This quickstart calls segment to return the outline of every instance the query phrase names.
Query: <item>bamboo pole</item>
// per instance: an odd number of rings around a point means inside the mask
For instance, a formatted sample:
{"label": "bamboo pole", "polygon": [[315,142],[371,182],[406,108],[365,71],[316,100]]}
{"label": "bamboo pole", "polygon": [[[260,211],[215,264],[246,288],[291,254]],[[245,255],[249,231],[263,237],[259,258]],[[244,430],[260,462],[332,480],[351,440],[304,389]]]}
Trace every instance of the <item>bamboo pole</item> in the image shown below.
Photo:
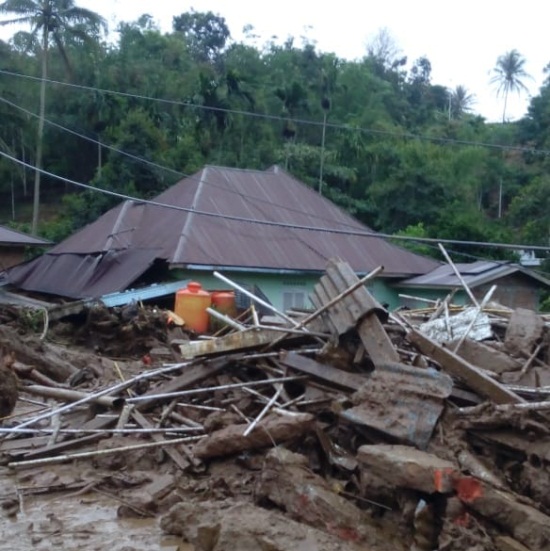
{"label": "bamboo pole", "polygon": [[[202,431],[202,427],[168,427],[138,428],[132,427],[130,428],[100,429],[72,429],[68,428],[57,431],[53,428],[36,428],[38,429],[27,428],[18,430],[16,434],[42,434],[47,435],[56,432],[60,434],[119,434],[123,435],[140,434],[153,434],[158,433],[163,434],[167,433],[192,432]],[[14,433],[14,428],[4,428],[0,427],[0,434],[9,434]]]}
{"label": "bamboo pole", "polygon": [[126,400],[130,403],[138,402],[147,399],[156,399],[175,398],[183,396],[207,393],[222,390],[226,390],[256,386],[270,385],[274,383],[279,383],[300,380],[304,379],[304,376],[290,376],[276,379],[238,383],[193,389],[169,393],[145,396],[139,396]]}
{"label": "bamboo pole", "polygon": [[462,276],[445,249],[441,243],[438,243],[439,248],[447,261],[451,267],[472,302],[475,306],[479,307],[479,303],[473,294]]}
{"label": "bamboo pole", "polygon": [[524,375],[532,364],[539,353],[542,347],[542,343],[540,343],[529,357],[522,368],[519,374],[520,377]]}
{"label": "bamboo pole", "polygon": [[94,457],[103,456],[132,451],[176,445],[198,441],[206,436],[202,435],[198,436],[185,437],[177,439],[160,441],[114,448],[69,454],[65,454],[53,457],[25,461],[13,462],[8,463],[8,467],[13,468],[20,468],[52,464],[79,459]]}
{"label": "bamboo pole", "polygon": [[215,318],[221,321],[227,325],[239,331],[244,331],[246,328],[246,326],[219,312],[209,307],[206,308],[206,312]]}
{"label": "bamboo pole", "polygon": [[275,403],[279,397],[283,389],[282,385],[279,385],[278,389],[259,414],[245,430],[242,436],[248,436],[256,426],[263,418]]}
{"label": "bamboo pole", "polygon": [[[75,402],[83,399],[89,396],[89,394],[84,392],[70,389],[55,388],[37,385],[31,385],[22,388],[22,390],[31,394],[47,398],[51,398],[66,402]],[[121,408],[124,404],[124,399],[122,398],[109,396],[99,396],[98,398],[89,401],[109,408],[117,410]]]}
{"label": "bamboo pole", "polygon": [[219,279],[245,295],[272,312],[291,324],[291,325],[296,326],[297,322],[285,314],[281,312],[269,303],[258,297],[246,289],[239,285],[220,273],[214,270],[213,275],[218,279]]}
{"label": "bamboo pole", "polygon": [[184,367],[191,365],[192,361],[172,365],[143,373],[125,381],[97,392],[89,395],[77,401],[55,409],[24,422],[14,427],[14,433],[19,429],[24,428],[32,425],[42,420],[50,418],[59,413],[65,412],[75,408],[76,406],[91,402],[102,396],[105,396],[127,388],[136,382],[142,380],[155,377],[155,376],[179,370]]}
{"label": "bamboo pole", "polygon": [[[494,405],[494,410],[499,412],[522,411],[535,411],[550,410],[550,401],[541,401],[539,402],[529,402],[509,404],[502,404]],[[483,410],[487,407],[486,404],[482,404],[469,408],[460,408],[456,410],[459,415],[465,415],[478,414],[482,409],[480,406],[484,406]]]}
{"label": "bamboo pole", "polygon": [[463,334],[454,348],[454,352],[457,353],[459,349],[462,345],[473,327],[483,309],[489,301],[497,287],[496,285],[493,285],[484,297],[480,305],[476,309],[471,321],[466,330]]}

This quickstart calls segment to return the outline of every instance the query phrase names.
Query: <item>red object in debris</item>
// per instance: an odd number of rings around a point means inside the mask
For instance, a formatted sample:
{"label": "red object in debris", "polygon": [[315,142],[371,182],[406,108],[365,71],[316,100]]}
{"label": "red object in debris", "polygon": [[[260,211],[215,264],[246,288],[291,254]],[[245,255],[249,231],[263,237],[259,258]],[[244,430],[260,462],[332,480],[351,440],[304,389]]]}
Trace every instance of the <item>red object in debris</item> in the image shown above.
{"label": "red object in debris", "polygon": [[147,354],[143,356],[142,359],[143,364],[147,365],[151,365],[152,363],[152,359],[150,355],[148,354]]}
{"label": "red object in debris", "polygon": [[466,503],[472,502],[483,495],[483,485],[478,479],[471,477],[460,477],[455,479],[454,486],[456,493],[460,500]]}

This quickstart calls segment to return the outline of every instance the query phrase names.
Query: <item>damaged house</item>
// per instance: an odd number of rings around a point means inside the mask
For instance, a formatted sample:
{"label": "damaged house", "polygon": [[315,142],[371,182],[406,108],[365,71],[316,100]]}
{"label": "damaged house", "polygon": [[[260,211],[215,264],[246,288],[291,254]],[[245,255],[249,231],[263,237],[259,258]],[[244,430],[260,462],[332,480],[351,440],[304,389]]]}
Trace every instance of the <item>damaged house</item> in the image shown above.
{"label": "damaged house", "polygon": [[25,260],[25,256],[27,248],[35,248],[49,246],[50,242],[12,229],[4,226],[0,226],[0,273],[9,268],[21,263]]}
{"label": "damaged house", "polygon": [[312,189],[277,167],[264,171],[207,166],[199,172],[180,181],[149,202],[125,201],[36,259],[10,270],[10,283],[20,289],[75,299],[96,299],[131,288],[162,282],[196,280],[206,289],[224,288],[213,276],[213,271],[219,271],[242,284],[258,287],[277,309],[308,306],[308,297],[331,257],[344,258],[357,274],[365,274],[382,265],[385,271],[373,284],[372,291],[379,301],[395,307],[400,299],[390,283],[426,273],[438,267],[440,263],[389,243]]}
{"label": "damaged house", "polygon": [[[369,289],[378,301],[394,308],[403,305],[417,307],[423,305],[399,295],[408,295],[433,300],[442,299],[452,290],[461,288],[460,282],[450,267],[390,243],[309,187],[276,166],[265,171],[206,166],[199,172],[180,181],[149,202],[125,201],[39,257],[9,270],[9,281],[14,287],[27,291],[75,299],[101,299],[110,307],[132,299],[144,299],[173,294],[191,280],[198,281],[207,290],[221,290],[227,287],[212,275],[217,271],[262,295],[278,309],[310,307],[308,298],[331,258],[344,258],[358,275],[367,274],[379,266],[385,267],[382,275],[371,283]],[[463,276],[478,295],[483,296],[491,284],[499,286],[495,298],[507,306],[537,309],[542,289],[549,289],[550,281],[516,264],[484,261],[458,265]],[[467,297],[459,289],[454,301],[461,305]]]}

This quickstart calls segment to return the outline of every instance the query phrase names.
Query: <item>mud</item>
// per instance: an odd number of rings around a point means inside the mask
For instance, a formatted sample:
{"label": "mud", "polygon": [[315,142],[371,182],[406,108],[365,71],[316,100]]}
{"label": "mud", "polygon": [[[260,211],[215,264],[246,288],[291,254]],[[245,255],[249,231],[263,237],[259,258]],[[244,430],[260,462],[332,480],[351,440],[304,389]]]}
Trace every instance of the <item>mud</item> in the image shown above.
{"label": "mud", "polygon": [[[262,355],[265,345],[204,357],[173,372],[154,372],[182,359],[172,339],[174,333],[160,310],[132,306],[124,309],[92,309],[51,324],[44,340],[31,318],[11,310],[0,314],[0,344],[10,346],[16,357],[12,367],[19,376],[19,401],[10,416],[2,421],[3,430],[59,406],[61,402],[31,393],[30,383],[80,391],[84,397],[137,377],[132,385],[112,393],[126,405],[123,409],[88,403],[32,424],[28,432],[2,433],[0,448],[0,550],[65,550],[270,551],[433,551],[494,551],[500,537],[511,538],[535,551],[550,549],[550,419],[547,411],[501,410],[489,401],[478,407],[481,398],[474,389],[451,377],[429,356],[421,354],[404,337],[403,327],[386,326],[401,363],[396,364],[401,378],[389,378],[387,369],[375,365],[352,332],[331,343],[332,349],[314,356],[305,351],[320,343],[308,338],[284,342],[283,354]],[[361,461],[361,449],[371,453],[391,445],[414,463],[413,468],[392,452],[375,464]],[[366,404],[361,424],[344,415],[355,400]],[[405,416],[413,421],[410,439],[391,429]],[[540,380],[537,370],[549,374],[543,350],[536,366],[522,370]],[[550,391],[527,389],[524,399],[548,399]],[[170,438],[199,436],[199,440],[171,445]],[[373,423],[373,410],[380,411],[385,424]],[[158,399],[159,391],[188,393]],[[506,381],[508,372],[495,371],[494,380]],[[425,386],[426,376],[434,369],[438,376]],[[70,459],[77,452],[91,453],[93,457]],[[406,391],[407,401],[389,398]],[[516,358],[513,363],[514,374],[524,363]],[[418,433],[427,434],[422,446],[418,446]],[[49,461],[33,467],[25,461]],[[153,371],[155,378],[139,378]],[[436,396],[437,409],[428,402]],[[541,333],[549,334],[544,320]],[[178,330],[177,341],[187,336]],[[243,435],[253,421],[254,429]]]}
{"label": "mud", "polygon": [[[52,471],[46,479],[40,471],[35,474],[13,475],[5,469],[0,470],[0,493],[3,497],[0,515],[0,551],[44,551],[54,549],[66,551],[106,551],[149,551],[155,549],[166,551],[193,551],[192,547],[182,543],[181,538],[167,535],[161,530],[158,518],[120,518],[121,502],[94,490],[92,478],[81,477],[73,466],[62,466],[59,477]],[[57,478],[58,482],[64,481],[68,485],[78,480],[85,492],[77,496],[78,490],[53,492],[51,483]],[[99,488],[108,488],[107,484],[98,484]],[[111,486],[111,491],[116,495],[117,489]]]}

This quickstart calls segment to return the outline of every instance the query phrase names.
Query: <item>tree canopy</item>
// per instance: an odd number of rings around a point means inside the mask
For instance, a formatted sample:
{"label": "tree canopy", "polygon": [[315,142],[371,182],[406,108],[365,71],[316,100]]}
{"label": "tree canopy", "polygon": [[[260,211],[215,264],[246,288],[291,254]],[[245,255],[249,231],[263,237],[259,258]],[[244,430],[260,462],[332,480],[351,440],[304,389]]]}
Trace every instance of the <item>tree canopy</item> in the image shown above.
{"label": "tree canopy", "polygon": [[[24,18],[32,33],[16,34],[9,43],[0,43],[4,72],[0,81],[0,148],[5,154],[61,177],[45,176],[40,234],[58,239],[93,219],[117,202],[94,190],[83,192],[68,181],[147,199],[207,164],[263,169],[279,164],[375,230],[481,241],[520,239],[531,244],[548,243],[548,226],[542,200],[547,186],[550,108],[550,85],[548,81],[531,102],[527,118],[511,123],[491,123],[471,113],[476,94],[460,85],[452,90],[433,82],[431,61],[425,56],[410,63],[385,31],[368,46],[363,58],[351,61],[318,50],[312,42],[289,39],[283,43],[268,42],[260,47],[232,40],[227,24],[221,15],[192,11],[175,16],[172,32],[162,33],[147,15],[119,25],[117,43],[102,42],[100,32],[103,20],[93,12],[81,11],[70,0],[25,1],[8,0],[0,4],[0,12],[12,15],[3,23]],[[29,180],[34,174],[4,157],[0,158],[0,215],[23,228],[32,219]],[[500,57],[493,80],[504,97],[524,86],[525,60],[514,50]],[[470,254],[495,255],[494,251],[478,249]],[[71,60],[72,73],[68,82],[65,60]],[[48,6],[58,18],[45,19]],[[48,31],[33,42],[37,29]]]}

